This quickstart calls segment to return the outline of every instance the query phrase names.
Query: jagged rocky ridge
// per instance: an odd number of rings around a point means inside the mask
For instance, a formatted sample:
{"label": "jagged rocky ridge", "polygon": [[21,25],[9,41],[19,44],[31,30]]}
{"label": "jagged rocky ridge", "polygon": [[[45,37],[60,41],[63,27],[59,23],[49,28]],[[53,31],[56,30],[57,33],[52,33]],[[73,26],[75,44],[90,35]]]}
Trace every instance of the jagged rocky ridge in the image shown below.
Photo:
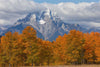
{"label": "jagged rocky ridge", "polygon": [[13,25],[4,31],[3,32],[1,35],[4,35],[6,32],[11,31],[12,33],[16,31],[17,32],[22,33],[22,30],[27,26],[31,26],[37,31],[37,35],[38,37],[43,39],[46,40],[52,41],[55,40],[60,34],[61,36],[64,35],[66,32],[66,34],[71,30],[75,29],[83,32],[87,32],[87,30],[86,29],[81,27],[77,24],[69,24],[62,21],[59,17],[55,15],[48,9],[44,11],[34,12],[29,14],[24,18],[19,20]]}

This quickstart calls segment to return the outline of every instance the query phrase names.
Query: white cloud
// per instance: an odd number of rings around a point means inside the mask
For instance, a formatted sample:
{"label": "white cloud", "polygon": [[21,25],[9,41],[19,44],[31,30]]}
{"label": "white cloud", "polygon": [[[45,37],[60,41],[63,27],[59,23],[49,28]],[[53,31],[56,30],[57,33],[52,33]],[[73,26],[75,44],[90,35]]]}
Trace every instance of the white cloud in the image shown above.
{"label": "white cloud", "polygon": [[1,23],[3,25],[6,21],[1,19],[0,21],[0,25]]}
{"label": "white cloud", "polygon": [[62,3],[64,2],[57,4],[53,4],[43,3],[41,4],[33,2],[35,1],[29,0],[0,0],[0,24],[11,24],[15,22],[15,21],[21,17],[25,16],[26,15],[31,12],[43,10],[41,9],[45,9],[45,7],[51,9],[51,11],[58,15],[61,19],[68,23],[78,23],[82,25],[90,25],[90,27],[93,26],[97,27],[100,22],[100,2],[96,3],[94,2],[88,3],[84,2],[76,4],[71,2],[67,3]]}
{"label": "white cloud", "polygon": [[[39,4],[34,2],[30,0],[0,0],[0,24],[12,24],[16,21],[18,21],[16,20],[26,15],[31,12],[38,11],[44,8],[44,7]],[[8,22],[1,22],[2,20],[6,21]]]}
{"label": "white cloud", "polygon": [[95,26],[96,27],[100,27],[100,23],[92,22],[90,23],[92,28],[93,27]]}
{"label": "white cloud", "polygon": [[82,3],[77,3],[79,4],[71,3],[64,3],[54,4],[50,4],[44,3],[45,5],[45,7],[47,7],[53,11],[56,12],[57,15],[63,19],[61,20],[63,20],[68,23],[77,23],[83,25],[87,25],[85,26],[90,25],[90,27],[93,26],[98,27],[97,26],[97,24],[95,24],[93,25],[92,22],[96,23],[100,23],[100,2],[96,3],[94,2],[88,3],[84,2]]}

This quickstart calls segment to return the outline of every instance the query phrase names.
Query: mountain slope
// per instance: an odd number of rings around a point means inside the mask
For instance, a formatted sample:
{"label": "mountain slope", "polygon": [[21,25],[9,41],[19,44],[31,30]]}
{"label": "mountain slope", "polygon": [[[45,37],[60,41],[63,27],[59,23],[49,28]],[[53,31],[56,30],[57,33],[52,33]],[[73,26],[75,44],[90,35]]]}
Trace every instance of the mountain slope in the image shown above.
{"label": "mountain slope", "polygon": [[10,27],[10,25],[0,25],[0,37],[4,32],[4,31]]}
{"label": "mountain slope", "polygon": [[22,33],[22,30],[27,26],[31,26],[37,31],[37,35],[38,37],[43,39],[46,40],[52,41],[55,40],[60,34],[61,36],[64,35],[66,32],[66,35],[69,31],[74,29],[79,30],[84,32],[86,30],[82,28],[77,24],[72,24],[64,23],[59,17],[55,15],[48,9],[44,11],[41,11],[28,14],[25,18],[18,20],[14,25],[10,27],[6,30],[4,31],[2,35],[4,35],[6,32],[11,31],[12,33],[16,31],[17,32]]}

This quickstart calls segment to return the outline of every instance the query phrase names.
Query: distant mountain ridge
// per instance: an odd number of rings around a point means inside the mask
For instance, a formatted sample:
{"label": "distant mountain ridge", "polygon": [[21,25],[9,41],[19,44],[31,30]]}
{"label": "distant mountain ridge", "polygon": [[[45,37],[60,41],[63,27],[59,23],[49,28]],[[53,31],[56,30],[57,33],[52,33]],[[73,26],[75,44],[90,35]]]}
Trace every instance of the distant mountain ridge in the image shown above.
{"label": "distant mountain ridge", "polygon": [[[7,29],[2,31],[1,35],[3,35],[9,31],[13,32],[12,33],[16,31],[17,32],[22,33],[22,30],[27,26],[31,26],[37,31],[37,35],[38,37],[43,39],[46,40],[52,41],[55,40],[60,34],[61,36],[64,35],[66,32],[66,34],[71,30],[75,29],[83,32],[89,32],[87,31],[89,30],[86,29],[79,26],[81,25],[77,24],[69,24],[62,21],[59,17],[55,15],[48,9],[47,10],[36,12],[31,13],[26,16],[25,18],[21,19],[20,19],[13,25]],[[89,33],[90,32],[92,31],[90,29]]]}

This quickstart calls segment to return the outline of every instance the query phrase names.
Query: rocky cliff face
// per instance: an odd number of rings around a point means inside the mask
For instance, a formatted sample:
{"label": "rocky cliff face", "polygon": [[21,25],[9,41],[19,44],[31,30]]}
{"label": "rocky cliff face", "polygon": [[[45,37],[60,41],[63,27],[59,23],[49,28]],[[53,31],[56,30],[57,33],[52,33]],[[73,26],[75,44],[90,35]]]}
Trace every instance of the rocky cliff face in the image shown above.
{"label": "rocky cliff face", "polygon": [[69,31],[74,29],[79,30],[84,32],[87,30],[85,28],[81,28],[78,24],[69,24],[62,21],[59,17],[55,15],[48,9],[44,11],[41,11],[28,14],[25,18],[19,20],[13,25],[4,31],[3,31],[2,35],[4,35],[6,32],[11,31],[12,33],[16,31],[17,32],[22,33],[22,30],[27,26],[31,26],[37,31],[37,35],[38,37],[43,39],[46,40],[52,41],[55,40],[60,34],[61,36],[64,35],[66,32],[66,35]]}

